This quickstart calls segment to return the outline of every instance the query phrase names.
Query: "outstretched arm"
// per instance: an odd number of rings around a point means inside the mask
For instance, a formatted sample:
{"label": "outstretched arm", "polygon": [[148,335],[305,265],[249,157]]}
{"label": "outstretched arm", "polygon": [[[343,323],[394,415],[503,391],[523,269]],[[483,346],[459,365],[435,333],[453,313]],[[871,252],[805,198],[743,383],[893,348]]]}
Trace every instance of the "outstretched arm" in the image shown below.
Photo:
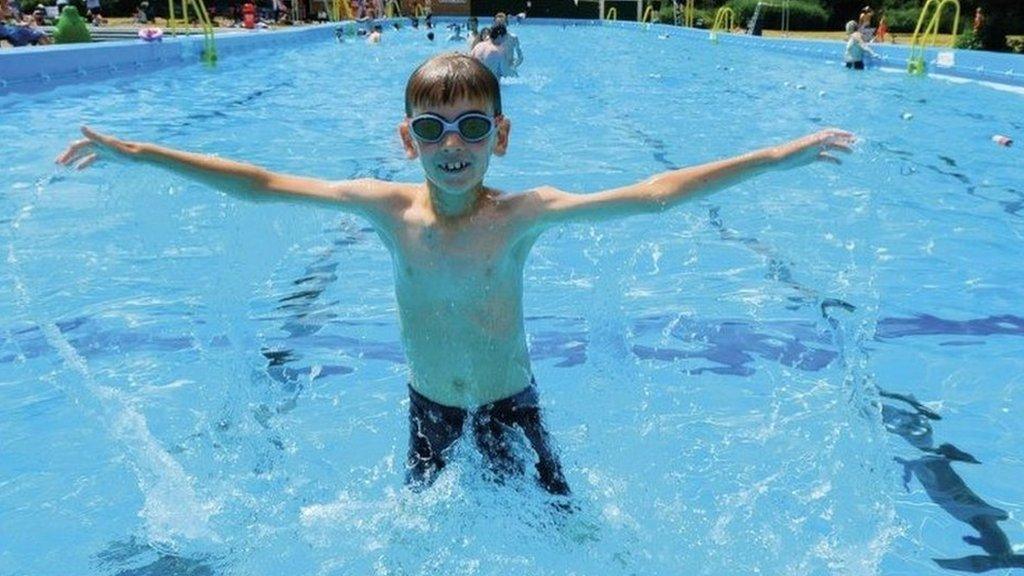
{"label": "outstretched arm", "polygon": [[591,194],[573,194],[549,188],[537,189],[534,219],[539,225],[551,225],[569,221],[606,219],[644,213],[662,212],[696,196],[709,194],[733,185],[766,171],[792,168],[805,165],[820,159],[839,163],[838,159],[828,153],[833,150],[849,152],[854,135],[840,130],[828,129],[781,145],[702,165],[663,173],[636,184]]}
{"label": "outstretched arm", "polygon": [[90,165],[105,152],[133,160],[154,164],[208,184],[233,195],[255,200],[294,199],[343,205],[350,210],[370,215],[384,208],[386,189],[391,188],[388,184],[369,179],[332,182],[297,176],[275,173],[254,165],[224,159],[213,156],[182,151],[144,142],[130,142],[96,132],[83,125],[82,134],[86,137],[74,142],[56,159],[57,163],[82,169]]}

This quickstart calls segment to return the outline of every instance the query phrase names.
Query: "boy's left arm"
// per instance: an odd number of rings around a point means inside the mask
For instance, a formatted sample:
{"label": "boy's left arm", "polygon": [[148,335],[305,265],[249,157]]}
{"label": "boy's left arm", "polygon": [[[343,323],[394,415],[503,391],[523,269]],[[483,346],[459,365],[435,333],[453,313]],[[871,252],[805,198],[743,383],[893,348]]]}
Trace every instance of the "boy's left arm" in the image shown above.
{"label": "boy's left arm", "polygon": [[662,212],[696,196],[709,194],[736,184],[766,171],[794,168],[820,160],[840,162],[828,152],[836,150],[848,153],[854,138],[851,133],[835,129],[828,129],[780,145],[701,165],[663,173],[632,185],[590,194],[574,194],[550,188],[542,188],[534,191],[535,196],[533,221],[541,225],[554,225],[570,221],[599,220],[645,213]]}

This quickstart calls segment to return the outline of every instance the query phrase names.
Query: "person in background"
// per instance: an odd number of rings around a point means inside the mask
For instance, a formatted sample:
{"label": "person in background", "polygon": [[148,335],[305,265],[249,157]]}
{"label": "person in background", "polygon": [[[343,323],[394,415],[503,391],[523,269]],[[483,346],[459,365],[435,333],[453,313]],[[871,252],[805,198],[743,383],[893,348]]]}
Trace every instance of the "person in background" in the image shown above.
{"label": "person in background", "polygon": [[[510,75],[518,75],[517,69],[521,64],[523,60],[523,55],[518,37],[508,31],[504,42],[505,46],[505,52],[507,60],[506,64],[506,68],[510,71]],[[494,23],[504,25],[507,31],[508,22],[506,13],[500,12],[495,15]]]}
{"label": "person in background", "polygon": [[879,20],[878,26],[875,32],[875,34],[871,41],[877,43],[884,43],[889,33],[889,28],[887,22],[886,16],[883,12]]}
{"label": "person in background", "polygon": [[86,10],[86,14],[85,19],[94,26],[100,26],[104,24],[102,15],[101,14],[101,7],[100,0],[86,0],[85,4]]}
{"label": "person in background", "polygon": [[367,43],[372,44],[379,44],[382,39],[382,26],[379,24],[374,24],[371,31],[367,37]]}
{"label": "person in background", "polygon": [[449,42],[456,41],[462,41],[466,39],[460,34],[462,29],[460,24],[456,23],[452,23],[447,26],[449,31],[449,35],[447,39]]}
{"label": "person in background", "polygon": [[467,26],[467,44],[469,49],[472,50],[481,39],[481,35],[479,29],[479,24],[478,20],[475,16],[471,16],[467,21],[466,28]]}
{"label": "person in background", "polygon": [[477,44],[471,51],[471,56],[483,64],[498,78],[506,77],[515,75],[515,70],[509,69],[505,43],[507,31],[503,24],[496,24],[488,30],[486,27],[482,33],[486,32],[488,37]]}
{"label": "person in background", "polygon": [[9,21],[17,23],[24,21],[24,16],[21,9],[20,3],[16,0],[0,0],[0,22]]}
{"label": "person in background", "polygon": [[864,70],[864,54],[867,53],[874,57],[878,56],[868,45],[862,36],[859,30],[857,21],[851,20],[846,25],[845,29],[848,36],[844,58],[846,67],[850,69],[860,70]]}
{"label": "person in background", "polygon": [[862,9],[857,22],[859,32],[863,40],[867,42],[873,38],[875,30],[872,25],[874,14],[873,9],[869,6],[864,6]]}
{"label": "person in background", "polygon": [[135,22],[141,24],[145,24],[149,23],[149,19],[146,10],[145,1],[137,7],[135,14]]}
{"label": "person in background", "polygon": [[7,0],[0,0],[0,41],[5,41],[13,47],[19,47],[29,45],[43,45],[51,43],[51,38],[42,31],[37,29],[33,23],[24,23],[15,17],[15,12]]}

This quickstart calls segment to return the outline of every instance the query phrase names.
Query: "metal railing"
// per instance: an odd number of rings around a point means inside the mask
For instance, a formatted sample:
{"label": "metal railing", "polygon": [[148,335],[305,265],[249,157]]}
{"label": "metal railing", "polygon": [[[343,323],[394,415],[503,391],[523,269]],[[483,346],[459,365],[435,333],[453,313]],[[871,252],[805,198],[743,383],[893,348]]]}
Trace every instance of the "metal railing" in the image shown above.
{"label": "metal railing", "polygon": [[715,20],[710,33],[709,38],[712,42],[717,42],[719,38],[717,34],[719,30],[731,31],[735,25],[735,13],[730,7],[724,6],[717,9]]}
{"label": "metal railing", "polygon": [[168,0],[168,29],[174,35],[178,35],[178,24],[182,25],[184,35],[190,34],[188,11],[191,7],[200,25],[204,36],[204,46],[201,56],[202,61],[210,65],[214,64],[217,59],[217,55],[212,23],[203,0],[180,0],[181,20],[178,19],[175,9],[175,0]]}
{"label": "metal railing", "polygon": [[[911,40],[910,53],[908,60],[908,72],[915,75],[920,75],[926,73],[925,56],[925,47],[936,45],[939,26],[943,9],[948,5],[953,5],[955,9],[954,22],[949,47],[953,47],[959,27],[961,8],[958,0],[927,0],[921,12]],[[927,25],[922,32],[922,26],[928,14],[932,15]]]}

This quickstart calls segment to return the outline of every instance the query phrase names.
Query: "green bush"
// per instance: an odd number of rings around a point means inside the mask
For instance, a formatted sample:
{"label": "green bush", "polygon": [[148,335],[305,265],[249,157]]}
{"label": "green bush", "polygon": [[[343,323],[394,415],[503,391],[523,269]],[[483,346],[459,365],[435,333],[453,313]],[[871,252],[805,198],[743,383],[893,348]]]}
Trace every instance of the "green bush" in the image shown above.
{"label": "green bush", "polygon": [[[884,13],[886,20],[891,31],[905,33],[913,33],[920,16],[921,10],[917,8],[904,8],[900,9],[886,9]],[[949,8],[943,10],[940,22],[938,32],[943,34],[948,33],[953,29],[954,11]],[[970,29],[971,19],[966,13],[962,12],[959,25],[961,32]],[[927,20],[921,26],[927,26]]]}
{"label": "green bush", "polygon": [[955,44],[955,48],[977,50],[982,49],[981,39],[976,35],[974,33],[972,29],[968,28],[960,35],[956,39]]}
{"label": "green bush", "polygon": [[[816,2],[812,0],[794,0],[789,4],[790,24],[790,30],[820,30],[825,28],[829,14]],[[759,0],[730,0],[727,4],[735,13],[737,26],[746,27],[755,10]],[[778,29],[781,25],[781,9],[777,7],[763,6],[761,15],[765,28]]]}

